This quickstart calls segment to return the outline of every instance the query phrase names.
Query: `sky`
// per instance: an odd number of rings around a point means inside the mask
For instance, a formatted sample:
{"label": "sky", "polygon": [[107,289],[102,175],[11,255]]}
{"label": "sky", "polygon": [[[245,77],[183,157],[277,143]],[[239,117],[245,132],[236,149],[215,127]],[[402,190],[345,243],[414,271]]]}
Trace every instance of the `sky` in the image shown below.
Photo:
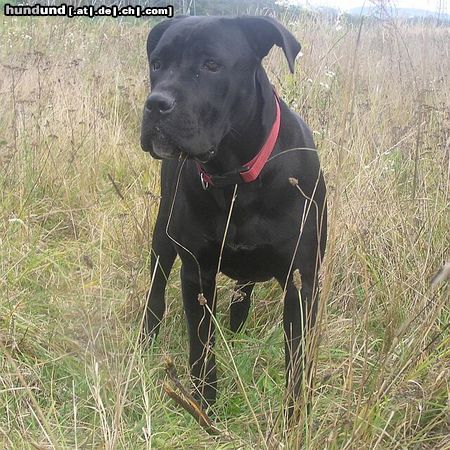
{"label": "sky", "polygon": [[[422,9],[432,11],[438,11],[439,9],[443,12],[449,12],[448,3],[446,0],[393,0],[384,2],[389,5],[395,6],[393,7]],[[291,0],[291,2],[296,4],[317,6],[317,5],[334,7],[343,10],[347,10],[356,7],[360,7],[365,3],[366,6],[371,6],[375,3],[369,1],[359,0]]]}

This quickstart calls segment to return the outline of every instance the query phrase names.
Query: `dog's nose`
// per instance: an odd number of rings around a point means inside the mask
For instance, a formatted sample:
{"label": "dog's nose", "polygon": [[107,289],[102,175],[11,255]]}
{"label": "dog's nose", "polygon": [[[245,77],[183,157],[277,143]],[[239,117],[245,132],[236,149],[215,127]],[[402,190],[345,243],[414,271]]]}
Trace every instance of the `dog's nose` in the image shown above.
{"label": "dog's nose", "polygon": [[175,103],[175,99],[168,94],[160,93],[152,93],[148,98],[145,105],[146,110],[151,113],[156,114],[161,114],[163,115],[168,114],[174,109]]}

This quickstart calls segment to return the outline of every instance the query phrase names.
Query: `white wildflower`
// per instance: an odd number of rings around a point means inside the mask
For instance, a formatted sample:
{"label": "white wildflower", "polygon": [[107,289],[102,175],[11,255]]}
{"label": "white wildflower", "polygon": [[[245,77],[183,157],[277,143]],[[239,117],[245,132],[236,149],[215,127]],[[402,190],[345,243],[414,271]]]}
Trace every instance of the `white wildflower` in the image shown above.
{"label": "white wildflower", "polygon": [[21,225],[26,226],[23,220],[19,218],[12,218],[7,221],[12,224],[16,223]]}

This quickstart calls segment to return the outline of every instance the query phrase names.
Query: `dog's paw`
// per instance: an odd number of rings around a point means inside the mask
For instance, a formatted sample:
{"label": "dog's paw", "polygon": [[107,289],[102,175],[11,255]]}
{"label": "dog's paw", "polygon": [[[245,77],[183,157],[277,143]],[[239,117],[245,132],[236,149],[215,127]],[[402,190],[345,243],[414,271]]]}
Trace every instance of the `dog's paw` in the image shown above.
{"label": "dog's paw", "polygon": [[214,405],[216,400],[216,396],[214,395],[205,396],[200,393],[198,389],[195,388],[191,390],[191,394],[194,399],[198,404],[200,407],[208,416],[213,417],[215,416],[213,408]]}

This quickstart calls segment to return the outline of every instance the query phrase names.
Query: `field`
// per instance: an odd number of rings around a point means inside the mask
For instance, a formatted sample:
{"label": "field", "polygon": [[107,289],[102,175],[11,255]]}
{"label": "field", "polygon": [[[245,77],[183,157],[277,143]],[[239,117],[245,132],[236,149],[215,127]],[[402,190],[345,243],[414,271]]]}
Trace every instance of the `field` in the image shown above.
{"label": "field", "polygon": [[431,285],[432,277],[449,257],[450,29],[390,22],[360,26],[309,20],[285,22],[303,45],[295,76],[290,75],[280,49],[273,50],[264,64],[283,98],[306,119],[314,132],[329,189],[330,227],[326,260],[321,274],[322,312],[312,409],[296,428],[289,430],[281,412],[284,389],[282,317],[282,293],[274,283],[262,283],[255,289],[250,317],[244,331],[234,336],[225,328],[233,284],[222,276],[219,281],[219,336],[216,348],[220,380],[215,420],[222,435],[212,438],[162,392],[164,356],[173,357],[184,384],[188,386],[187,337],[180,296],[179,270],[174,270],[168,285],[168,309],[158,342],[145,352],[137,345],[145,295],[151,281],[149,258],[152,229],[159,201],[159,164],[139,149],[140,114],[148,89],[145,41],[149,24],[110,20],[1,18],[0,35],[0,448],[48,448],[325,449],[450,449],[450,314],[448,284]]}

